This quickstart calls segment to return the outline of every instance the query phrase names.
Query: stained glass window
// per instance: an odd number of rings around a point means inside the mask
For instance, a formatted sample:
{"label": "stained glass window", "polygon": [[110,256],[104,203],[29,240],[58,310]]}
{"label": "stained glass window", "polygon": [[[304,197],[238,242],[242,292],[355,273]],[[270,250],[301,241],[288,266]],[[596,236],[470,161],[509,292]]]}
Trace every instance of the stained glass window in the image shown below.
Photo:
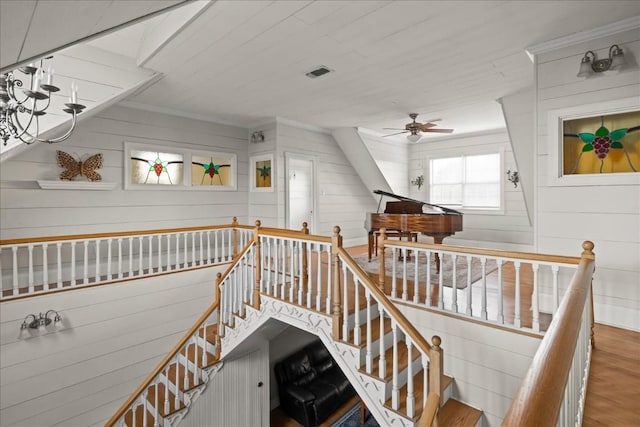
{"label": "stained glass window", "polygon": [[233,177],[235,158],[226,156],[216,155],[205,156],[203,155],[193,155],[191,165],[191,182],[192,186],[234,186]]}
{"label": "stained glass window", "polygon": [[183,164],[184,160],[182,154],[156,151],[152,151],[130,150],[130,166],[129,168],[131,184],[156,185],[183,185]]}
{"label": "stained glass window", "polygon": [[580,174],[615,173],[636,172],[640,171],[640,111],[629,112],[589,117],[563,121],[563,175]]}

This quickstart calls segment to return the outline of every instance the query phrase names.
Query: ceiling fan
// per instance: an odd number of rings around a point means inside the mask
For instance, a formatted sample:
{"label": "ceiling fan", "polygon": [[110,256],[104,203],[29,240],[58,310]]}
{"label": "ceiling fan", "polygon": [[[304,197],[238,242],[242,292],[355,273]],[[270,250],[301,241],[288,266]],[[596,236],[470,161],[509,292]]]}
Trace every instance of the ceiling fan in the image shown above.
{"label": "ceiling fan", "polygon": [[433,128],[437,125],[432,123],[441,119],[435,119],[424,123],[416,122],[416,119],[419,113],[410,113],[409,116],[412,120],[412,122],[406,124],[404,130],[395,128],[383,128],[389,130],[402,130],[401,132],[385,135],[385,137],[401,134],[409,132],[409,135],[407,135],[407,139],[412,142],[417,142],[421,137],[421,132],[430,133],[452,133],[454,129],[446,129],[442,128],[438,129]]}

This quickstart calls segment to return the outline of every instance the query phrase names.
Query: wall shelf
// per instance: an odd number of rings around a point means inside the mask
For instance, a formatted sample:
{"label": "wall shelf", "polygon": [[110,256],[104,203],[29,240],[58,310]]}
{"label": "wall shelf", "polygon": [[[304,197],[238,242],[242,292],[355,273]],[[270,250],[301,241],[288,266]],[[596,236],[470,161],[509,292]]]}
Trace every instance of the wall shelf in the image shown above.
{"label": "wall shelf", "polygon": [[118,182],[106,182],[72,181],[50,180],[37,180],[38,185],[43,189],[70,190],[111,190],[115,188]]}

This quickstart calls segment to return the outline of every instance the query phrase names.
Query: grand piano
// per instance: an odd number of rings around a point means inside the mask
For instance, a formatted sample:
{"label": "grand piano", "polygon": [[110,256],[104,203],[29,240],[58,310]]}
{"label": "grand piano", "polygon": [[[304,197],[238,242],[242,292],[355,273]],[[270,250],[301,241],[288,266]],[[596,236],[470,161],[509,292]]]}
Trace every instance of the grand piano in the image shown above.
{"label": "grand piano", "polygon": [[380,190],[375,190],[374,193],[381,195],[378,207],[379,212],[383,196],[394,198],[399,201],[387,201],[384,213],[368,213],[365,222],[365,227],[368,231],[368,255],[370,261],[376,232],[382,228],[401,237],[409,238],[417,233],[421,233],[433,237],[435,243],[441,244],[443,239],[454,234],[458,231],[462,231],[462,213],[453,209],[431,204]]}

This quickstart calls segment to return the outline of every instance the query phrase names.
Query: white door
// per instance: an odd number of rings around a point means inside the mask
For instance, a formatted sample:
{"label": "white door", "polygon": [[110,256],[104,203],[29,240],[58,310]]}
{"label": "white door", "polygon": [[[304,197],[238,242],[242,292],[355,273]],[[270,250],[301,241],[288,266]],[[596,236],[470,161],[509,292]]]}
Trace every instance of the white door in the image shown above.
{"label": "white door", "polygon": [[301,229],[304,221],[312,233],[315,229],[315,178],[315,159],[290,153],[286,153],[287,185],[286,186],[286,227],[292,229]]}

